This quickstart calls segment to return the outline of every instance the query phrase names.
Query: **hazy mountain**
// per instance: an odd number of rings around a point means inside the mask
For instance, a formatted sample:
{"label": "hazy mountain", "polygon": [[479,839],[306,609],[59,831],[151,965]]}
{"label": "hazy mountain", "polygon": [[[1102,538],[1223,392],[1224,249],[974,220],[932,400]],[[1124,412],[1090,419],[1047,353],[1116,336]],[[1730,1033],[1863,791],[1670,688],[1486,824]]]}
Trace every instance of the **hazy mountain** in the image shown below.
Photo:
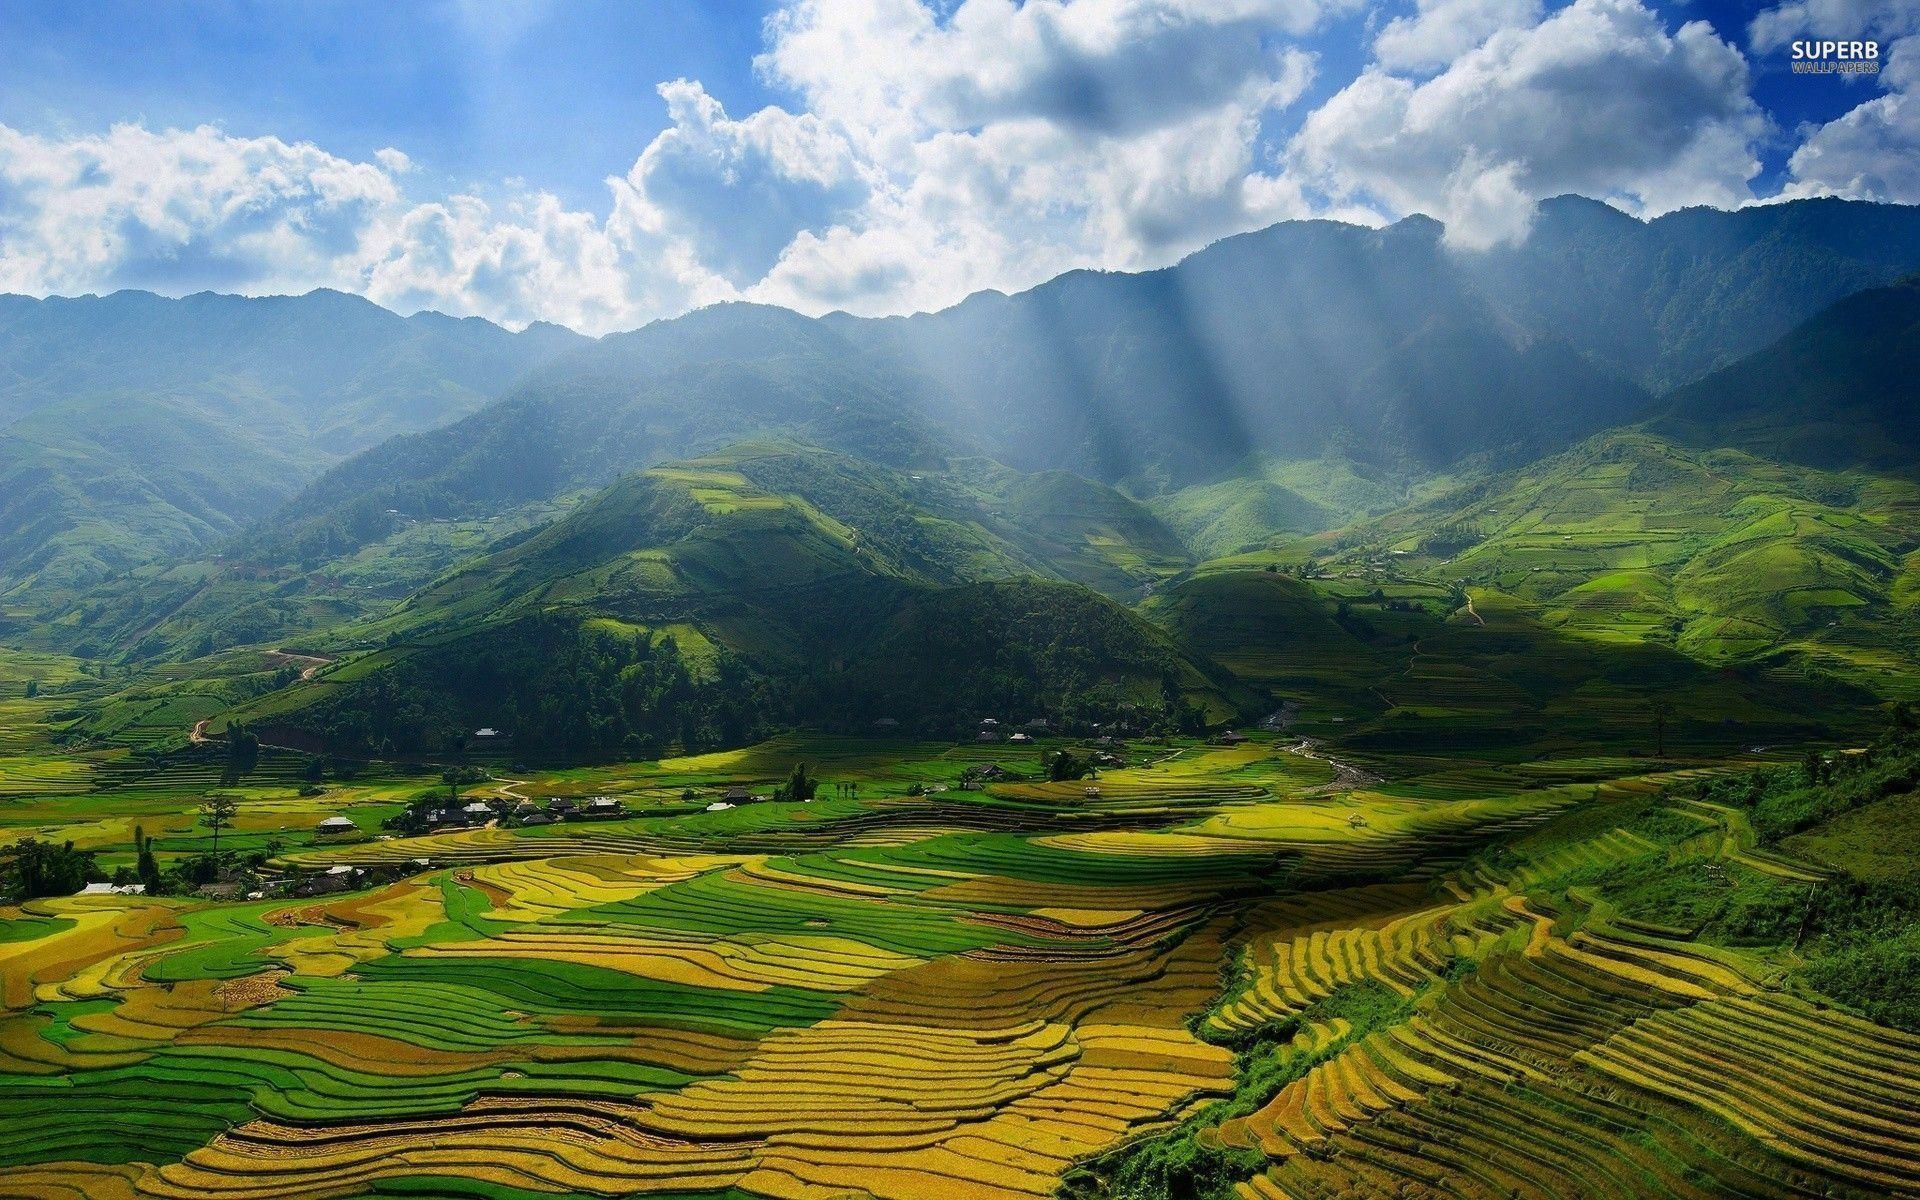
{"label": "hazy mountain", "polygon": [[1770,346],[1675,392],[1655,428],[1696,445],[1736,446],[1774,458],[1829,469],[1861,467],[1914,477],[1920,458],[1920,277],[1847,297]]}
{"label": "hazy mountain", "polygon": [[1920,208],[1833,199],[1802,200],[1730,211],[1691,207],[1642,223],[1596,200],[1567,195],[1541,203],[1529,238],[1517,246],[1455,256],[1462,270],[1482,294],[1524,327],[1554,331],[1581,350],[1657,392],[1687,382],[1762,347],[1840,298],[1920,271]]}
{"label": "hazy mountain", "polygon": [[242,544],[242,552],[262,561],[321,561],[383,537],[408,519],[485,515],[606,483],[636,468],[759,436],[791,436],[893,465],[934,464],[955,442],[898,400],[907,383],[866,361],[828,326],[779,308],[725,304],[606,339],[556,360],[527,378],[509,399],[444,428],[388,442],[330,472]]}
{"label": "hazy mountain", "polygon": [[[1051,572],[1121,596],[1181,561],[1338,526],[1534,460],[1661,409],[1641,384],[1733,359],[1810,316],[1827,293],[1895,274],[1920,254],[1920,209],[1806,201],[1732,213],[1696,210],[1642,223],[1592,201],[1548,201],[1526,244],[1481,254],[1454,252],[1424,217],[1378,230],[1300,221],[1225,240],[1168,269],[1140,274],[1075,272],[1018,295],[981,294],[941,313],[897,319],[809,318],[767,306],[723,305],[590,343],[547,328],[513,336],[481,322],[399,317],[335,293],[279,301],[123,296],[88,302],[9,302],[58,336],[11,323],[7,411],[20,413],[0,447],[8,577],[87,578],[213,539],[281,500],[334,449],[386,422],[426,422],[435,402],[455,416],[495,386],[510,394],[451,423],[394,437],[340,464],[223,549],[226,563],[181,570],[88,606],[89,645],[167,651],[265,637],[361,614],[633,470],[760,436],[793,437],[884,466],[963,482],[988,521]],[[117,354],[111,333],[171,304],[192,317],[141,355]],[[1758,366],[1769,387],[1739,386],[1742,403],[1800,403],[1781,389],[1791,373]],[[1891,426],[1871,425],[1891,440],[1848,461],[1885,462],[1906,444]],[[142,370],[155,382],[135,399],[126,390]],[[1139,552],[1088,555],[1097,543]],[[1846,413],[1829,432],[1851,437]]]}
{"label": "hazy mountain", "polygon": [[1219,480],[1264,459],[1351,458],[1393,475],[1420,475],[1474,456],[1534,453],[1631,415],[1647,400],[1637,385],[1584,359],[1551,330],[1522,328],[1475,291],[1441,244],[1438,223],[1418,217],[1379,231],[1326,222],[1293,222],[1224,240],[1165,270],[1133,275],[1076,271],[1013,297],[987,292],[941,313],[869,322],[829,318],[881,358],[929,377],[918,401],[937,420],[985,440],[991,453],[1024,468],[1066,467],[1143,489]]}
{"label": "hazy mountain", "polygon": [[585,339],[554,326],[536,325],[518,335],[479,319],[458,320],[429,312],[405,319],[360,298],[318,290],[301,297],[245,298],[204,293],[176,300],[134,291],[73,299],[0,296],[0,590],[30,579],[50,588],[89,582],[139,562],[189,552],[270,511],[330,464],[398,433],[425,428],[478,408],[510,386],[526,369]]}
{"label": "hazy mountain", "polygon": [[316,561],[384,537],[401,519],[483,514],[605,483],[626,470],[761,434],[789,435],[899,466],[982,452],[1022,471],[1063,470],[1142,491],[1230,477],[1264,457],[1353,460],[1395,479],[1423,476],[1466,459],[1534,454],[1641,411],[1648,399],[1638,387],[1586,361],[1564,342],[1519,328],[1463,285],[1430,222],[1410,221],[1381,232],[1323,222],[1295,222],[1223,242],[1169,270],[1138,275],[1076,272],[1018,296],[981,295],[941,314],[895,320],[807,319],[781,309],[728,304],[600,340],[533,373],[510,398],[449,427],[386,444],[327,475],[250,540],[244,552],[272,561]]}
{"label": "hazy mountain", "polygon": [[[485,513],[605,483],[626,470],[759,434],[788,434],[895,464],[980,452],[1022,470],[1065,469],[1145,495],[1263,473],[1262,464],[1328,462],[1376,506],[1437,473],[1524,461],[1650,411],[1649,385],[1692,376],[1757,348],[1843,293],[1899,276],[1920,262],[1920,209],[1831,201],[1799,202],[1737,212],[1694,210],[1643,223],[1599,203],[1569,197],[1543,204],[1533,235],[1520,246],[1478,254],[1447,249],[1438,223],[1415,217],[1378,231],[1326,222],[1292,222],[1222,241],[1165,270],[1136,274],[1073,272],[1016,296],[985,292],[941,313],[872,321],[837,315],[815,321],[763,306],[727,305],[606,339],[567,355],[527,379],[508,401],[453,427],[387,446],[320,482],[256,543],[269,555],[330,555],[385,535],[396,517]],[[1352,515],[1351,502],[1295,484],[1266,500],[1311,527],[1319,510]],[[1241,515],[1183,506],[1191,529],[1239,529]]]}

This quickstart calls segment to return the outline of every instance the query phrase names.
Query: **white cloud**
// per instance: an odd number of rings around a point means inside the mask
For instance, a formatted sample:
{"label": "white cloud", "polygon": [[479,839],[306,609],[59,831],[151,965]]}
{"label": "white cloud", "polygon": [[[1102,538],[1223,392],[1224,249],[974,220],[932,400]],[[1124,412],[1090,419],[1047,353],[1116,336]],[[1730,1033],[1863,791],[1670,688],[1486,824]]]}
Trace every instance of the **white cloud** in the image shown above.
{"label": "white cloud", "polygon": [[696,258],[735,287],[746,287],[765,276],[786,246],[802,232],[830,227],[853,214],[869,195],[851,144],[832,125],[811,114],[795,115],[773,106],[736,121],[697,82],[679,80],[659,86],[673,124],[645,149],[616,190],[624,188],[631,213],[649,230],[670,233],[686,241]]}
{"label": "white cloud", "polygon": [[963,0],[943,22],[920,0],[799,0],[769,21],[771,46],[756,62],[762,73],[802,93],[812,111],[881,136],[921,129],[971,130],[999,122],[1035,119],[1066,130],[1113,135],[1178,123],[1203,110],[1230,103],[1256,103],[1279,69],[1270,40],[1307,34],[1330,12],[1357,7],[1353,0],[1029,0]]}
{"label": "white cloud", "polygon": [[1370,204],[1390,214],[1425,211],[1447,222],[1453,244],[1475,248],[1525,236],[1533,201],[1566,191],[1604,198],[1649,216],[1691,203],[1733,206],[1751,199],[1748,181],[1760,170],[1753,149],[1769,123],[1749,95],[1746,61],[1702,22],[1688,23],[1672,34],[1637,0],[1577,0],[1534,26],[1501,30],[1428,81],[1418,82],[1372,67],[1311,115],[1289,148],[1289,166],[1328,198]]}
{"label": "white cloud", "polygon": [[[670,122],[610,179],[607,216],[580,211],[517,179],[471,194],[436,194],[403,148],[385,148],[358,162],[306,143],[127,124],[93,136],[36,136],[0,126],[0,289],[47,293],[143,286],[176,293],[207,287],[256,293],[339,286],[403,310],[428,307],[515,323],[543,317],[599,333],[717,300],[749,297],[814,311],[894,312],[946,305],[979,288],[1018,289],[1075,267],[1134,269],[1163,264],[1216,237],[1295,216],[1378,222],[1419,210],[1445,219],[1456,245],[1482,246],[1526,237],[1535,200],[1564,191],[1606,198],[1646,216],[1684,205],[1748,203],[1768,120],[1750,97],[1746,60],[1702,21],[1673,28],[1637,0],[1426,0],[1375,30],[1354,18],[1360,0],[793,0],[769,19],[757,72],[792,101],[735,116],[692,79],[660,84]],[[1902,81],[1920,77],[1920,39],[1889,63],[1879,93],[1839,120],[1805,133],[1788,191],[1920,200],[1920,111]],[[1756,47],[1806,31],[1920,35],[1920,0],[1791,0],[1759,15],[1748,33]],[[1328,29],[1370,39],[1374,60],[1302,121],[1290,117],[1320,67],[1311,38]],[[509,48],[549,11],[540,0],[511,10],[465,5],[463,35],[479,47]]]}
{"label": "white cloud", "polygon": [[306,143],[231,137],[212,127],[158,132],[123,123],[103,134],[62,140],[31,136],[0,124],[0,289],[43,293],[81,288],[154,287],[162,290],[235,289],[262,283],[297,288],[338,280],[334,263],[357,250],[359,232],[401,196],[386,166],[343,160]]}
{"label": "white cloud", "polygon": [[[802,102],[734,117],[695,80],[661,84],[670,122],[610,185],[610,215],[600,220],[512,180],[496,195],[408,196],[421,175],[402,149],[381,149],[368,163],[343,159],[310,144],[235,137],[211,126],[188,131],[119,126],[104,137],[57,140],[0,129],[0,287],[44,293],[143,285],[162,290],[296,291],[327,284],[404,309],[427,306],[515,323],[545,317],[600,332],[729,297],[776,300],[811,312],[841,306],[874,313],[946,304],[979,287],[1024,287],[1073,266],[1136,267],[1161,264],[1219,235],[1309,211],[1292,183],[1260,173],[1262,122],[1305,92],[1314,62],[1294,41],[1354,0],[966,0],[943,12],[919,0],[799,0],[772,18],[758,70]],[[533,3],[496,18],[472,4],[461,10],[476,44],[508,46],[546,11]]]}
{"label": "white cloud", "polygon": [[1379,33],[1372,48],[1379,65],[1391,71],[1418,72],[1443,67],[1485,42],[1492,35],[1502,29],[1532,25],[1540,18],[1541,0],[1419,0],[1415,15],[1394,18]]}
{"label": "white cloud", "polygon": [[1773,52],[1797,37],[1843,38],[1894,37],[1914,32],[1920,27],[1920,3],[1915,0],[1791,0],[1759,13],[1749,25],[1749,38],[1756,51]]}
{"label": "white cloud", "polygon": [[[1884,91],[1828,123],[1806,127],[1788,163],[1789,180],[1780,193],[1782,198],[1832,196],[1900,203],[1920,203],[1920,0],[1796,0],[1762,12],[1749,27],[1755,49],[1775,52],[1795,38],[1871,38],[1882,42],[1882,68],[1873,82]],[[1810,86],[1847,86],[1832,76],[1808,80]]]}

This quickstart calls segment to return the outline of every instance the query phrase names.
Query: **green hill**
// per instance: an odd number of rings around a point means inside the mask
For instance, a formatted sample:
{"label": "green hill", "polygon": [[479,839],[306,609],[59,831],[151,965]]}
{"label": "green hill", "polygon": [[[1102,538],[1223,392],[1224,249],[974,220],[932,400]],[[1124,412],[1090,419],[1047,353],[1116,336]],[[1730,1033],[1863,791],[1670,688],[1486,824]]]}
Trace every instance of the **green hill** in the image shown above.
{"label": "green hill", "polygon": [[1180,534],[1195,555],[1201,558],[1217,558],[1261,546],[1277,535],[1316,532],[1338,524],[1336,511],[1301,495],[1298,491],[1265,478],[1235,478],[1214,484],[1193,486],[1152,499],[1150,508]]}
{"label": "green hill", "polygon": [[1283,701],[1297,705],[1303,728],[1354,750],[1441,754],[1468,751],[1526,758],[1551,751],[1644,755],[1720,752],[1754,743],[1833,735],[1843,713],[1860,712],[1872,698],[1841,680],[1774,669],[1764,663],[1717,668],[1657,642],[1596,641],[1544,622],[1534,607],[1495,593],[1476,591],[1471,612],[1456,591],[1407,577],[1348,572],[1307,580],[1258,569],[1204,569],[1163,589],[1143,611],[1188,646]]}
{"label": "green hill", "polygon": [[1652,427],[1693,446],[1736,446],[1760,455],[1831,470],[1861,468],[1914,478],[1920,455],[1920,401],[1915,381],[1920,379],[1920,277],[1849,296],[1770,346],[1670,395],[1666,412]]}
{"label": "green hill", "polygon": [[1783,465],[1736,450],[1692,450],[1641,431],[1606,434],[1527,468],[1355,528],[1341,536],[1342,561],[1501,592],[1527,604],[1544,624],[1599,643],[1668,645],[1707,663],[1742,662],[1785,653],[1813,668],[1905,695],[1912,687],[1915,530],[1920,487],[1900,479]]}
{"label": "green hill", "polygon": [[[350,660],[228,714],[288,735],[362,747],[447,745],[474,727],[508,728],[528,748],[589,750],[729,742],[783,720],[854,729],[887,716],[909,728],[952,733],[989,714],[1073,721],[1134,716],[1140,721],[1223,720],[1251,699],[1223,672],[1186,656],[1167,635],[1102,595],[1060,577],[1043,553],[1058,545],[1001,535],[998,516],[954,485],[791,444],[756,444],[627,476],[549,526],[441,577],[383,617],[331,633],[327,646]],[[1095,539],[1061,560],[1095,574],[1144,551]],[[1057,480],[1038,485],[1045,495],[1085,495],[1078,486]]]}

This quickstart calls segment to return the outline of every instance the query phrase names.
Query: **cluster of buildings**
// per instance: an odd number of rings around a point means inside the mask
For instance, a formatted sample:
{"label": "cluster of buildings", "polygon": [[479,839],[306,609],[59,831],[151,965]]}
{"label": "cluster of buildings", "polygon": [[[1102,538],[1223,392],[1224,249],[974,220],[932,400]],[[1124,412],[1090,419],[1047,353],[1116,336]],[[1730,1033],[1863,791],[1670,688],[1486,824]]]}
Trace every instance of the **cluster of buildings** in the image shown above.
{"label": "cluster of buildings", "polygon": [[511,809],[509,816],[520,824],[530,826],[547,825],[562,821],[582,821],[619,819],[630,815],[622,802],[616,796],[596,795],[581,799],[554,797],[541,806],[531,801],[522,801]]}
{"label": "cluster of buildings", "polygon": [[1000,721],[994,718],[984,718],[979,723],[976,740],[982,742],[996,742],[1005,741],[1016,744],[1028,744],[1033,742],[1036,736],[1043,735],[1050,731],[1050,724],[1045,718],[1037,718],[1027,722],[1017,730],[1008,731],[1003,729]]}

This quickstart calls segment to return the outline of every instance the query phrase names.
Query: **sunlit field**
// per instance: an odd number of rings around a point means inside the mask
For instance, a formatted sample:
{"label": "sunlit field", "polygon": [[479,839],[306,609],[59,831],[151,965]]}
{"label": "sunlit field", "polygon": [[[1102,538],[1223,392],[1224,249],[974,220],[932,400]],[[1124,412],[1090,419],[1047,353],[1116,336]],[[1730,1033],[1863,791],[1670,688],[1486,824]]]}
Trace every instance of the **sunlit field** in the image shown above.
{"label": "sunlit field", "polygon": [[[1364,773],[1285,731],[1229,746],[1190,739],[1128,747],[1129,766],[1058,784],[1036,778],[1049,749],[800,737],[696,757],[490,778],[467,786],[465,799],[619,796],[630,815],[614,820],[392,835],[379,824],[437,781],[377,770],[306,797],[268,777],[242,787],[232,840],[271,851],[271,878],[344,877],[344,892],[252,901],[101,894],[33,901],[5,912],[0,932],[0,1152],[7,1195],[80,1197],[1036,1196],[1228,1187],[1246,1198],[1421,1194],[1442,1179],[1452,1195],[1880,1195],[1920,1191],[1920,1038],[1833,1010],[1801,977],[1785,948],[1739,948],[1621,910],[1599,885],[1629,866],[1800,895],[1828,869],[1759,847],[1743,817],[1687,795],[1753,760],[1414,760]],[[140,823],[173,852],[195,848],[199,779],[162,773],[76,810],[60,794],[8,805],[9,826],[116,852]],[[718,801],[735,784],[763,795],[803,760],[822,783],[813,801]],[[963,788],[962,773],[991,761],[1028,777]],[[311,830],[324,815],[348,816],[363,835],[330,842]]]}

